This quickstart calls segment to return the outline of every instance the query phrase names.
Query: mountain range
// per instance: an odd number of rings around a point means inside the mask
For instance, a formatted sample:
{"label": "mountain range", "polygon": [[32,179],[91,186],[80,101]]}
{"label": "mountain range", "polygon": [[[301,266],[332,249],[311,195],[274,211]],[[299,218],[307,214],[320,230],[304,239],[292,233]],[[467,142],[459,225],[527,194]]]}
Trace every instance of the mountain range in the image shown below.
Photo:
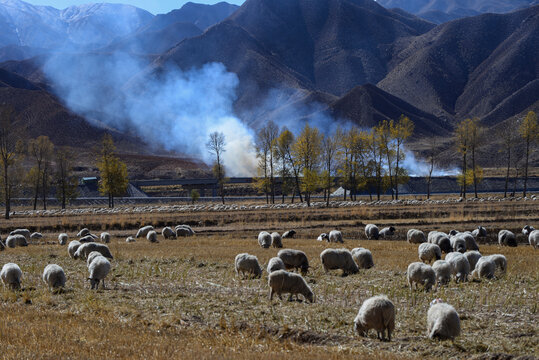
{"label": "mountain range", "polygon": [[[248,0],[240,7],[224,3],[209,5],[189,3],[177,10],[156,16],[131,6],[103,4],[74,7],[63,10],[30,5],[17,0],[0,0],[0,24],[10,30],[0,34],[0,60],[8,60],[0,64],[0,103],[16,103],[20,111],[30,108],[43,109],[46,126],[36,128],[45,133],[54,121],[66,127],[73,121],[73,133],[67,131],[65,137],[86,132],[92,139],[109,126],[98,111],[91,119],[85,119],[69,110],[55,83],[45,74],[44,67],[50,56],[74,59],[114,57],[119,53],[129,53],[146,67],[142,74],[134,73],[117,87],[121,89],[141,87],[149,73],[158,78],[174,67],[186,71],[202,68],[206,63],[221,63],[238,78],[234,106],[235,113],[254,129],[269,119],[288,124],[301,124],[305,121],[350,121],[362,127],[370,127],[387,118],[396,118],[402,114],[409,116],[416,125],[415,142],[431,136],[447,137],[458,120],[472,116],[478,116],[486,127],[492,127],[519,118],[529,110],[539,110],[539,6],[532,0],[508,2],[479,0],[473,1],[446,0],[416,1],[394,0]],[[136,134],[122,134],[122,129],[114,129],[125,151],[153,151],[130,145]],[[445,14],[445,20],[439,21],[424,15],[435,12]],[[32,34],[37,32],[44,38],[36,40]],[[93,33],[91,37],[83,37],[84,32]]]}

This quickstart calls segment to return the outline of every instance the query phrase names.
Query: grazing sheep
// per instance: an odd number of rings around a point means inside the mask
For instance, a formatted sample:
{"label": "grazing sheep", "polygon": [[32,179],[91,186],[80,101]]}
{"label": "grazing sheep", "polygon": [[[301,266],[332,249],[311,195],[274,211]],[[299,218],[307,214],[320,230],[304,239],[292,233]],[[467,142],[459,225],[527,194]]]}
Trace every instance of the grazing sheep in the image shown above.
{"label": "grazing sheep", "polygon": [[152,230],[148,232],[146,236],[147,240],[152,243],[157,243],[158,241],[157,236],[157,232],[153,230]]}
{"label": "grazing sheep", "polygon": [[536,229],[533,226],[527,225],[522,229],[522,233],[526,236],[529,236],[530,233]]}
{"label": "grazing sheep", "polygon": [[479,251],[479,248],[476,242],[474,237],[471,233],[467,232],[463,232],[465,233],[460,233],[455,236],[462,238],[463,240],[464,238],[466,249],[467,250],[472,250]]}
{"label": "grazing sheep", "polygon": [[98,289],[99,282],[102,281],[103,289],[105,289],[105,284],[104,280],[110,271],[111,265],[109,261],[103,256],[96,256],[93,260],[88,267],[89,272],[89,276],[88,280],[90,280],[91,284],[91,289]]}
{"label": "grazing sheep", "polygon": [[380,229],[379,236],[383,239],[389,239],[394,235],[396,230],[395,227],[391,226],[390,227],[386,227],[381,230]]}
{"label": "grazing sheep", "polygon": [[498,239],[499,245],[504,246],[517,247],[517,243],[515,234],[512,232],[508,230],[501,230],[498,234]]}
{"label": "grazing sheep", "polygon": [[418,250],[418,255],[420,260],[424,262],[430,263],[437,260],[440,260],[442,255],[440,247],[438,245],[429,243],[423,243],[419,245]]}
{"label": "grazing sheep", "polygon": [[0,272],[0,277],[5,287],[9,287],[14,290],[19,290],[21,286],[20,287],[21,282],[22,272],[20,268],[17,264],[11,263],[6,263],[2,268]]}
{"label": "grazing sheep", "polygon": [[431,339],[437,338],[442,340],[449,339],[453,340],[456,337],[460,335],[460,320],[457,312],[452,306],[437,299],[432,302],[427,314],[428,336]]}
{"label": "grazing sheep", "polygon": [[235,270],[237,275],[242,274],[242,278],[244,278],[246,272],[247,273],[256,278],[260,278],[262,273],[262,269],[260,265],[256,256],[245,253],[240,253],[235,258]]}
{"label": "grazing sheep", "polygon": [[535,249],[539,248],[539,230],[534,230],[532,231],[531,231],[528,237],[530,245]]}
{"label": "grazing sheep", "polygon": [[87,257],[87,267],[89,266],[94,259],[98,256],[103,256],[100,252],[96,251],[93,251],[89,253]]}
{"label": "grazing sheep", "polygon": [[314,302],[314,296],[311,289],[301,275],[285,271],[286,270],[278,270],[269,274],[269,279],[268,283],[270,288],[270,302],[273,298],[273,294],[277,294],[281,300],[282,299],[281,294],[286,293],[290,294],[289,300],[293,298],[291,296],[300,294],[304,296],[306,300],[312,303]]}
{"label": "grazing sheep", "polygon": [[407,239],[408,243],[419,244],[426,242],[427,240],[424,233],[422,231],[415,229],[410,229],[407,233]]}
{"label": "grazing sheep", "polygon": [[367,238],[367,239],[372,240],[370,239],[378,240],[379,236],[379,230],[377,226],[373,224],[367,224],[365,228],[365,234]]}
{"label": "grazing sheep", "polygon": [[195,234],[194,230],[188,225],[184,224],[183,225],[179,225],[175,227],[175,231],[177,236],[188,237],[195,235]]}
{"label": "grazing sheep", "polygon": [[84,228],[77,233],[77,237],[81,238],[82,237],[86,237],[84,236],[90,235],[90,230],[88,228]]}
{"label": "grazing sheep", "polygon": [[391,342],[391,334],[394,330],[395,326],[395,306],[386,296],[382,295],[369,298],[363,302],[355,319],[354,320],[354,329],[360,336],[367,336],[369,330],[374,328],[377,332],[378,340],[385,341],[385,332],[387,329],[387,340]]}
{"label": "grazing sheep", "polygon": [[434,244],[438,245],[443,253],[448,253],[453,251],[450,239],[448,235],[442,232],[436,231],[431,231],[428,235],[428,242]]}
{"label": "grazing sheep", "polygon": [[79,242],[82,243],[86,243],[95,242],[96,239],[90,234],[79,239]]}
{"label": "grazing sheep", "polygon": [[343,236],[341,231],[336,230],[332,230],[329,234],[329,242],[342,243],[343,243]]}
{"label": "grazing sheep", "polygon": [[278,270],[285,270],[285,265],[283,261],[278,257],[274,257],[270,259],[267,266],[267,270],[268,274]]}
{"label": "grazing sheep", "polygon": [[263,231],[259,233],[258,238],[258,242],[260,246],[261,247],[266,249],[270,247],[272,242],[272,237],[269,232]]}
{"label": "grazing sheep", "polygon": [[452,270],[450,263],[444,260],[436,260],[432,266],[433,270],[435,271],[437,283],[439,285],[443,285],[449,283],[451,278]]}
{"label": "grazing sheep", "polygon": [[446,260],[451,264],[452,268],[452,272],[455,276],[457,282],[467,281],[467,278],[470,273],[470,265],[466,257],[462,253],[458,252],[453,252],[446,255]]}
{"label": "grazing sheep", "polygon": [[177,238],[177,234],[176,233],[172,228],[168,227],[164,227],[162,230],[162,237],[163,235],[164,239],[168,239],[170,238],[175,239]]}
{"label": "grazing sheep", "polygon": [[134,238],[131,236],[130,236],[126,238],[126,242],[129,243],[136,242],[135,238]]}
{"label": "grazing sheep", "polygon": [[10,236],[15,235],[21,235],[25,237],[27,241],[30,240],[31,233],[30,230],[26,229],[17,229],[9,233]]}
{"label": "grazing sheep", "polygon": [[324,269],[326,273],[330,270],[342,269],[343,276],[350,274],[355,274],[359,272],[359,269],[352,256],[352,254],[349,250],[345,249],[325,249],[320,255],[320,259]]}
{"label": "grazing sheep", "polygon": [[37,240],[39,240],[43,238],[43,235],[42,234],[38,232],[35,232],[30,235],[30,239]]}
{"label": "grazing sheep", "polygon": [[113,258],[107,245],[96,243],[86,243],[80,245],[74,254],[73,258],[76,259],[80,258],[85,260],[91,252],[96,251],[102,254],[105,258],[113,259]]}
{"label": "grazing sheep", "polygon": [[281,248],[283,247],[282,243],[282,239],[279,233],[275,232],[274,231],[271,235],[271,246],[275,248]]}
{"label": "grazing sheep", "polygon": [[277,255],[284,263],[287,270],[292,269],[296,269],[294,270],[301,269],[302,274],[306,274],[308,270],[309,266],[308,258],[304,252],[299,250],[289,249],[284,249],[279,251]]}
{"label": "grazing sheep", "polygon": [[482,256],[480,252],[478,251],[467,251],[464,255],[467,259],[470,265],[471,270],[472,269],[475,269],[475,267],[477,263]]}
{"label": "grazing sheep", "polygon": [[68,243],[67,242],[69,238],[67,234],[65,233],[60,233],[58,237],[58,241],[60,245],[64,245]]}
{"label": "grazing sheep", "polygon": [[149,232],[154,230],[153,226],[149,225],[147,226],[145,226],[139,229],[135,237],[136,238],[142,237],[146,237]]}
{"label": "grazing sheep", "polygon": [[20,234],[17,234],[13,235],[9,235],[7,239],[6,240],[6,246],[10,248],[14,248],[18,246],[23,246],[21,247],[28,246],[28,245],[26,237]]}
{"label": "grazing sheep", "polygon": [[353,259],[355,260],[359,268],[364,269],[369,269],[373,267],[374,267],[373,257],[371,251],[367,249],[363,248],[359,247],[361,248],[355,248],[351,251]]}
{"label": "grazing sheep", "polygon": [[53,264],[48,264],[45,268],[42,276],[43,280],[48,286],[50,290],[61,288],[65,286],[66,281],[66,277],[63,269],[59,265]]}
{"label": "grazing sheep", "polygon": [[101,242],[106,243],[110,243],[111,235],[107,232],[103,232],[102,234],[101,232],[100,238]]}
{"label": "grazing sheep", "polygon": [[74,240],[70,242],[68,246],[68,253],[71,258],[75,259],[75,254],[80,246],[82,245],[79,241],[75,240]]}
{"label": "grazing sheep", "polygon": [[472,236],[473,234],[474,238],[485,237],[487,236],[487,231],[484,227],[480,226],[478,226],[478,228],[472,231]]}
{"label": "grazing sheep", "polygon": [[294,238],[294,237],[296,233],[296,231],[294,230],[288,230],[290,231],[286,231],[282,236],[283,240],[285,238]]}
{"label": "grazing sheep", "polygon": [[473,272],[471,273],[472,278],[476,277],[476,276],[480,278],[492,279],[494,277],[496,268],[496,264],[490,258],[486,257],[481,257],[478,261]]}
{"label": "grazing sheep", "polygon": [[328,234],[324,233],[323,233],[318,236],[317,241],[324,241],[324,240],[329,242],[329,238]]}
{"label": "grazing sheep", "polygon": [[458,234],[457,235],[453,235],[450,237],[451,245],[453,252],[465,253],[466,249],[466,240]]}
{"label": "grazing sheep", "polygon": [[417,289],[417,284],[422,284],[427,292],[435,285],[436,281],[436,276],[435,272],[432,267],[421,262],[414,262],[409,265],[407,271],[407,278],[410,290]]}
{"label": "grazing sheep", "polygon": [[497,265],[495,266],[503,273],[505,273],[507,269],[507,260],[505,256],[501,254],[494,254],[487,257]]}

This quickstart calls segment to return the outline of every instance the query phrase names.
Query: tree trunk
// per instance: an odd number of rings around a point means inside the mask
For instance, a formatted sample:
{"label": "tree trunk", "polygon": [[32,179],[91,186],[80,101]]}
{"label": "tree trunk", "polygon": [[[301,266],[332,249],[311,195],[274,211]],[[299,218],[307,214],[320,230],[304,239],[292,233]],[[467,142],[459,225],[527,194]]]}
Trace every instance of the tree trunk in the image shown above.
{"label": "tree trunk", "polygon": [[427,181],[427,199],[430,199],[430,194],[431,182],[431,178],[430,175]]}
{"label": "tree trunk", "polygon": [[527,191],[528,170],[529,162],[529,155],[530,141],[529,137],[525,140],[527,140],[526,147],[526,152],[525,171],[524,182],[523,197],[526,197]]}
{"label": "tree trunk", "polygon": [[5,219],[9,219],[10,217],[10,199],[9,184],[8,179],[9,181],[7,160],[4,159],[4,187],[5,215]]}
{"label": "tree trunk", "polygon": [[38,168],[37,177],[35,187],[35,193],[33,206],[33,210],[37,210],[37,203],[39,195],[39,191],[40,175],[41,170],[40,172],[39,166]]}
{"label": "tree trunk", "polygon": [[270,148],[270,184],[271,196],[272,204],[275,204],[275,185],[274,181],[273,164],[273,150],[272,152]]}
{"label": "tree trunk", "polygon": [[474,190],[475,198],[478,198],[477,187],[476,167],[475,162],[475,145],[473,145],[472,150],[472,172],[473,176]]}
{"label": "tree trunk", "polygon": [[466,151],[463,155],[463,176],[462,195],[465,200],[466,198],[466,184],[467,180],[466,178],[467,166],[466,155]]}
{"label": "tree trunk", "polygon": [[516,193],[517,181],[519,175],[518,174],[518,165],[515,164],[515,174],[513,186],[513,191],[511,196],[514,197],[515,197]]}
{"label": "tree trunk", "polygon": [[389,175],[391,192],[392,200],[395,199],[395,195],[393,191],[394,186],[392,173],[391,168],[389,152],[389,147],[386,148],[387,153],[388,167],[388,171]]}
{"label": "tree trunk", "polygon": [[62,182],[62,209],[65,209],[66,207],[66,186],[65,182]]}
{"label": "tree trunk", "polygon": [[399,183],[398,179],[399,171],[399,166],[400,148],[400,143],[397,143],[397,155],[396,160],[395,179],[394,183],[395,185],[395,200],[398,200],[399,193],[398,190]]}
{"label": "tree trunk", "polygon": [[510,173],[510,166],[511,150],[509,146],[508,150],[507,169],[505,180],[504,194],[504,198],[508,197],[507,196],[508,188],[509,177]]}

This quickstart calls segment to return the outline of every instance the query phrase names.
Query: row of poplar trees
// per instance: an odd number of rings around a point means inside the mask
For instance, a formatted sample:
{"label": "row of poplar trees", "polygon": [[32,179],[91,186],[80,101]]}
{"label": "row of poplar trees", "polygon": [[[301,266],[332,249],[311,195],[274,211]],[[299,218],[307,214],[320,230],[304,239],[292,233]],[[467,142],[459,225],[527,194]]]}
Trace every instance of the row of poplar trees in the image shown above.
{"label": "row of poplar trees", "polygon": [[[74,153],[67,147],[56,147],[47,136],[40,136],[34,139],[25,139],[24,130],[17,126],[18,117],[12,107],[6,106],[0,106],[0,194],[5,207],[5,218],[9,220],[12,199],[24,188],[31,191],[33,203],[33,210],[37,209],[38,201],[41,200],[44,210],[47,209],[48,196],[54,187],[56,197],[64,210],[69,202],[78,197],[78,178],[73,174],[74,162]],[[99,186],[100,193],[108,196],[110,208],[114,206],[114,196],[120,196],[125,194],[128,184],[127,166],[115,154],[115,149],[112,137],[106,134],[98,151],[97,164],[101,179]]]}
{"label": "row of poplar trees", "polygon": [[[372,199],[371,189],[375,189],[378,200],[387,188],[392,189],[392,197],[398,199],[398,185],[408,181],[407,171],[401,166],[405,156],[403,146],[406,140],[413,134],[414,124],[408,117],[402,116],[397,120],[384,120],[372,129],[363,131],[355,127],[348,129],[338,128],[332,135],[321,133],[319,129],[306,124],[297,138],[287,127],[280,128],[271,120],[257,132],[256,147],[258,161],[258,176],[255,183],[258,189],[265,193],[267,202],[276,203],[276,177],[280,177],[281,203],[285,201],[285,196],[292,194],[292,203],[297,195],[301,202],[306,201],[310,207],[312,194],[323,188],[325,200],[329,204],[330,193],[336,178],[340,178],[341,186],[350,191],[350,197],[353,201],[359,191],[368,190]],[[343,199],[348,197],[345,189]]]}

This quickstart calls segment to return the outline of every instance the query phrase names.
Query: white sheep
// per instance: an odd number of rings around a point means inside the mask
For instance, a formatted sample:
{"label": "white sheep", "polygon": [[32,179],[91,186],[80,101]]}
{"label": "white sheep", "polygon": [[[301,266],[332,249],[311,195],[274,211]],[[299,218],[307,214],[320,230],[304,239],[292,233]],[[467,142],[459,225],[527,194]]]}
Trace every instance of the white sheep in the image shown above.
{"label": "white sheep", "polygon": [[261,231],[258,236],[257,240],[260,247],[267,249],[271,246],[272,239],[270,233],[266,231]]}
{"label": "white sheep", "polygon": [[302,274],[306,274],[308,270],[309,266],[308,258],[304,252],[299,250],[291,249],[284,249],[279,251],[277,255],[284,263],[287,270],[294,269],[296,270],[301,269]]}
{"label": "white sheep", "polygon": [[175,231],[177,236],[186,237],[194,236],[195,234],[195,232],[189,225],[183,224],[175,227]]}
{"label": "white sheep", "polygon": [[77,237],[81,238],[82,237],[86,237],[84,236],[90,235],[90,230],[88,228],[84,228],[82,229],[77,233]]}
{"label": "white sheep", "polygon": [[267,270],[268,274],[278,270],[285,270],[285,265],[283,261],[278,257],[274,257],[270,259],[267,266]]}
{"label": "white sheep", "polygon": [[235,258],[235,270],[237,275],[241,274],[243,279],[246,273],[256,278],[260,278],[262,273],[262,268],[261,268],[257,257],[253,255],[246,253],[240,253]]}
{"label": "white sheep", "polygon": [[516,237],[514,233],[508,230],[500,230],[498,234],[498,239],[499,245],[504,246],[516,247],[517,245]]}
{"label": "white sheep", "polygon": [[25,237],[27,241],[30,240],[31,233],[30,230],[26,229],[17,229],[13,231],[8,235],[21,235]]}
{"label": "white sheep", "polygon": [[153,226],[149,225],[143,227],[138,230],[136,235],[135,238],[144,237],[146,237],[148,233],[149,232],[154,230]]}
{"label": "white sheep", "polygon": [[385,340],[385,333],[387,329],[387,340],[391,342],[391,334],[394,330],[395,326],[395,306],[386,296],[382,295],[369,298],[363,302],[355,319],[354,320],[354,329],[360,336],[367,336],[370,329],[376,329],[378,339],[382,341]]}
{"label": "white sheep", "polygon": [[476,242],[474,237],[471,233],[467,232],[463,232],[465,233],[460,233],[456,235],[458,236],[465,240],[466,248],[466,250],[472,250],[479,251],[479,248]]}
{"label": "white sheep", "polygon": [[45,267],[43,273],[43,277],[42,275],[43,280],[48,286],[50,290],[52,290],[64,287],[66,282],[66,276],[64,270],[58,265],[54,264],[50,264]]}
{"label": "white sheep", "polygon": [[282,243],[282,239],[279,233],[275,232],[274,231],[271,235],[271,246],[275,248],[281,248],[283,247]]}
{"label": "white sheep", "polygon": [[14,290],[18,290],[21,288],[21,284],[22,272],[20,268],[17,264],[11,263],[6,263],[2,268],[0,272],[0,277],[5,287],[9,287]]}
{"label": "white sheep", "polygon": [[410,243],[419,244],[423,243],[427,241],[425,234],[421,231],[416,229],[410,229],[407,233],[407,242]]}
{"label": "white sheep", "polygon": [[487,235],[487,231],[484,227],[480,226],[478,226],[478,228],[472,231],[472,235],[476,238],[482,237],[486,237]]}
{"label": "white sheep", "polygon": [[332,230],[329,234],[329,242],[342,243],[343,243],[343,236],[341,231],[336,230]]}
{"label": "white sheep", "polygon": [[43,238],[43,235],[42,234],[38,232],[35,232],[30,235],[30,239],[37,240],[39,240]]}
{"label": "white sheep", "polygon": [[432,302],[427,315],[428,336],[431,340],[437,338],[442,340],[449,339],[453,340],[456,337],[460,335],[460,320],[457,312],[452,306],[437,299]]}
{"label": "white sheep", "polygon": [[477,263],[482,256],[482,254],[478,251],[467,251],[464,255],[467,259],[470,265],[470,269],[475,269],[475,267]]}
{"label": "white sheep", "polygon": [[101,232],[100,238],[101,242],[106,243],[110,243],[111,237],[111,235],[107,232],[103,232],[102,234]]}
{"label": "white sheep", "polygon": [[409,265],[407,271],[407,278],[410,290],[416,289],[418,284],[423,285],[425,290],[428,291],[435,285],[436,281],[436,276],[435,272],[432,267],[421,262],[414,262]]}
{"label": "white sheep", "polygon": [[89,276],[88,280],[90,280],[91,284],[91,289],[98,289],[99,282],[102,281],[103,289],[105,289],[105,284],[104,280],[110,271],[111,265],[108,259],[103,256],[96,256],[93,260],[88,267],[89,272]]}
{"label": "white sheep", "polygon": [[355,274],[359,272],[359,269],[352,256],[352,254],[349,250],[345,249],[326,249],[320,254],[320,258],[323,268],[326,273],[330,270],[342,269],[343,276],[350,274]]}
{"label": "white sheep", "polygon": [[394,236],[396,230],[395,227],[391,226],[390,227],[386,227],[381,230],[380,229],[379,236],[383,239],[389,239]]}
{"label": "white sheep", "polygon": [[168,227],[164,227],[161,232],[164,239],[175,239],[177,238],[177,234],[176,233],[172,228]]}
{"label": "white sheep", "polygon": [[372,240],[370,239],[378,240],[379,236],[379,231],[378,227],[374,224],[367,224],[365,227],[365,234],[367,238],[367,239]]}
{"label": "white sheep", "polygon": [[351,251],[353,259],[355,260],[359,268],[364,269],[369,269],[373,267],[374,267],[373,257],[371,251],[367,249],[360,247],[359,248],[355,248]]}
{"label": "white sheep", "polygon": [[126,238],[126,242],[129,243],[136,242],[136,239],[134,237],[130,236]]}
{"label": "white sheep", "polygon": [[107,245],[103,244],[95,243],[85,243],[80,245],[74,254],[73,259],[86,259],[91,252],[95,251],[100,252],[103,256],[108,258],[113,260],[113,258]]}
{"label": "white sheep", "polygon": [[445,260],[451,264],[452,268],[452,272],[455,277],[457,282],[467,281],[468,276],[470,273],[470,265],[466,257],[462,253],[458,252],[453,252],[448,254],[447,253]]}
{"label": "white sheep", "polygon": [[442,252],[447,253],[453,251],[450,239],[448,235],[442,232],[438,231],[431,231],[428,235],[428,242],[439,246]]}
{"label": "white sheep", "polygon": [[20,234],[16,234],[12,235],[9,235],[7,239],[6,240],[6,246],[10,248],[14,248],[18,246],[28,246],[28,243],[26,237]]}
{"label": "white sheep", "polygon": [[294,237],[296,233],[296,231],[294,230],[288,230],[290,231],[286,231],[282,236],[283,240],[285,238],[294,238]]}
{"label": "white sheep", "polygon": [[460,236],[462,234],[460,233],[453,235],[450,236],[451,245],[453,252],[465,253],[466,249],[466,241],[464,237]]}
{"label": "white sheep", "polygon": [[89,266],[94,259],[98,256],[103,256],[100,252],[96,251],[93,251],[89,253],[87,257],[87,267],[89,267]]}
{"label": "white sheep", "polygon": [[525,236],[529,236],[530,233],[536,229],[533,226],[527,225],[523,227],[522,232]]}
{"label": "white sheep", "polygon": [[418,250],[418,255],[420,260],[427,263],[430,263],[437,260],[440,260],[442,255],[440,247],[438,245],[429,243],[423,243],[419,245]]}
{"label": "white sheep", "polygon": [[449,283],[451,278],[452,272],[452,268],[449,262],[448,262],[444,260],[436,260],[432,266],[433,270],[435,271],[437,283],[439,285],[443,285]]}
{"label": "white sheep", "polygon": [[286,270],[278,270],[270,273],[268,282],[270,289],[270,296],[269,294],[270,302],[273,298],[273,294],[277,294],[280,299],[282,299],[281,294],[286,293],[290,294],[290,300],[295,295],[302,294],[310,303],[314,302],[314,295],[311,289],[301,275],[285,271]]}
{"label": "white sheep", "polygon": [[494,254],[487,257],[497,265],[495,266],[503,273],[505,273],[507,269],[507,260],[505,256],[501,254]]}
{"label": "white sheep", "polygon": [[329,242],[329,237],[327,233],[323,233],[318,236],[317,241],[324,241],[324,240]]}
{"label": "white sheep", "polygon": [[60,233],[58,237],[58,241],[60,245],[64,245],[68,243],[67,242],[69,238],[68,234],[64,233]]}
{"label": "white sheep", "polygon": [[152,243],[156,243],[158,242],[157,238],[157,234],[156,231],[152,230],[146,234],[146,236],[147,240]]}
{"label": "white sheep", "polygon": [[487,257],[481,257],[476,264],[475,268],[471,275],[473,279],[474,278],[477,277],[481,279],[482,278],[491,279],[494,277],[496,268],[496,264],[493,262],[491,258]]}
{"label": "white sheep", "polygon": [[75,240],[74,240],[70,242],[68,246],[68,253],[70,257],[74,259],[75,254],[80,246],[82,245],[79,241]]}
{"label": "white sheep", "polygon": [[528,236],[529,242],[531,246],[535,249],[539,248],[539,230],[532,230]]}

